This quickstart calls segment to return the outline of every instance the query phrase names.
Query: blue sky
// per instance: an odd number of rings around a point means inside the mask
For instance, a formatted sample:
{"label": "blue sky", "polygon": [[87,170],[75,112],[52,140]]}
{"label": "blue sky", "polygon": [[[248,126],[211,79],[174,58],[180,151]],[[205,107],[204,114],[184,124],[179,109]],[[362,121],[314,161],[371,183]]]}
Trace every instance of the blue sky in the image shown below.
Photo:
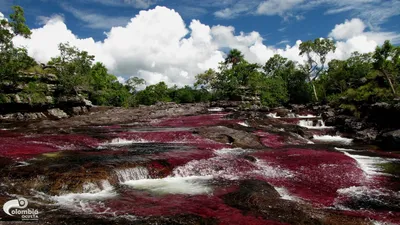
{"label": "blue sky", "polygon": [[[141,10],[152,8],[159,4],[178,11],[188,25],[192,19],[198,19],[203,23],[211,26],[216,25],[234,26],[237,32],[241,31],[245,32],[258,31],[269,45],[293,44],[298,39],[304,40],[327,36],[334,26],[348,19],[355,17],[363,19],[368,25],[368,29],[385,31],[400,32],[400,0],[357,0],[353,1],[327,0],[277,0],[273,1],[257,0],[223,0],[219,1],[209,0],[79,0],[64,1],[59,0],[0,0],[1,11],[7,15],[11,4],[17,4],[24,7],[29,26],[33,28],[39,27],[45,18],[55,14],[63,15],[68,26],[79,38],[92,37],[96,40],[105,39],[104,31],[108,31],[113,26],[120,26],[124,25]],[[269,6],[264,4],[269,2]]]}
{"label": "blue sky", "polygon": [[20,5],[25,9],[27,21],[33,33],[29,40],[18,37],[14,39],[15,43],[28,49],[28,53],[38,61],[46,63],[50,58],[58,54],[57,46],[61,42],[69,42],[73,45],[94,55],[97,61],[103,62],[109,70],[123,81],[132,76],[142,77],[152,84],[163,81],[170,85],[180,85],[193,84],[195,75],[209,68],[216,69],[229,49],[236,48],[242,51],[248,61],[263,64],[276,53],[300,64],[305,60],[299,56],[299,46],[302,41],[323,37],[330,37],[336,42],[337,50],[328,55],[328,61],[334,59],[346,59],[355,51],[362,53],[370,52],[386,40],[390,40],[396,45],[400,44],[400,0],[223,0],[72,0],[68,1],[56,0],[0,0],[0,12],[7,16],[11,12],[10,7],[15,4]]}

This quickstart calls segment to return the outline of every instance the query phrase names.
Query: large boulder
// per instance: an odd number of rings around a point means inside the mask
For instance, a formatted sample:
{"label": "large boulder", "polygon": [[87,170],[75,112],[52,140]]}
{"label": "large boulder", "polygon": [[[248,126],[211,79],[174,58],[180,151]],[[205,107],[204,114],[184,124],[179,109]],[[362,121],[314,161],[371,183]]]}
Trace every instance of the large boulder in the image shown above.
{"label": "large boulder", "polygon": [[285,108],[278,108],[275,110],[272,111],[274,112],[278,115],[276,116],[283,117],[287,117],[290,112],[290,110]]}
{"label": "large boulder", "polygon": [[198,134],[202,136],[213,140],[218,142],[231,144],[236,147],[249,148],[258,149],[263,147],[259,139],[255,134],[249,133],[245,131],[232,129],[224,126],[218,126],[214,127],[204,127],[197,130]]}
{"label": "large boulder", "polygon": [[325,120],[330,120],[335,117],[335,111],[332,109],[330,109],[326,111],[321,114],[322,119]]}
{"label": "large boulder", "polygon": [[378,134],[378,131],[374,128],[366,128],[368,129],[361,130],[356,132],[355,137],[356,140],[359,141],[367,143],[371,143],[371,142],[375,141],[376,138]]}
{"label": "large boulder", "polygon": [[400,149],[400,129],[388,132],[386,132],[381,134],[377,137],[377,141],[381,147],[385,150],[396,150]]}
{"label": "large boulder", "polygon": [[224,203],[234,208],[240,209],[245,214],[250,214],[258,216],[271,221],[278,221],[287,224],[300,224],[297,222],[301,221],[301,224],[321,224],[318,218],[314,218],[305,211],[300,205],[288,200],[281,199],[279,194],[273,186],[264,181],[256,180],[244,180],[239,183],[239,187],[237,191],[229,193],[223,196]]}

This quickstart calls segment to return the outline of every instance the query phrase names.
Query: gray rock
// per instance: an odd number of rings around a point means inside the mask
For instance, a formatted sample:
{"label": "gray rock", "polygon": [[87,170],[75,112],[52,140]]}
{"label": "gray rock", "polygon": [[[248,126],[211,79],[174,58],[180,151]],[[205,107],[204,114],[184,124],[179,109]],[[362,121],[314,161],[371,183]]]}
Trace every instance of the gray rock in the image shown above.
{"label": "gray rock", "polygon": [[376,103],[372,105],[371,104],[371,108],[375,108],[386,109],[390,108],[390,104],[383,102],[379,102],[381,103]]}
{"label": "gray rock", "polygon": [[327,111],[322,113],[321,115],[323,120],[325,120],[335,117],[335,112],[333,110],[329,110]]}
{"label": "gray rock", "polygon": [[362,131],[357,131],[355,135],[355,139],[364,142],[369,143],[373,142],[376,138],[378,134],[378,131],[376,129],[372,128],[367,128],[369,129],[360,130]]}
{"label": "gray rock", "polygon": [[58,119],[67,118],[68,116],[64,111],[58,108],[54,108],[56,109],[51,109],[47,110],[47,113],[50,118],[54,119]]}
{"label": "gray rock", "polygon": [[54,98],[51,96],[46,96],[47,103],[49,104],[53,104],[54,102]]}
{"label": "gray rock", "polygon": [[72,109],[68,111],[69,114],[74,115],[80,115],[84,114],[88,112],[88,110],[86,106],[76,106],[78,107],[73,107]]}
{"label": "gray rock", "polygon": [[396,130],[384,133],[378,136],[377,140],[379,142],[380,146],[384,148],[384,150],[396,150],[400,149],[400,129],[398,130]]}
{"label": "gray rock", "polygon": [[15,98],[14,101],[15,99],[15,103],[22,103],[22,101],[18,94],[17,94],[13,97]]}
{"label": "gray rock", "polygon": [[93,105],[91,101],[86,99],[83,99],[85,106],[89,107],[93,107]]}
{"label": "gray rock", "polygon": [[230,143],[234,146],[238,147],[258,149],[264,147],[260,142],[259,138],[255,135],[251,133],[245,131],[237,130],[222,126],[218,126],[214,127],[207,127],[199,128],[198,131],[199,135],[213,140],[218,142],[225,143]]}
{"label": "gray rock", "polygon": [[287,117],[290,112],[290,110],[285,108],[278,108],[272,111],[277,113],[277,116],[283,117]]}

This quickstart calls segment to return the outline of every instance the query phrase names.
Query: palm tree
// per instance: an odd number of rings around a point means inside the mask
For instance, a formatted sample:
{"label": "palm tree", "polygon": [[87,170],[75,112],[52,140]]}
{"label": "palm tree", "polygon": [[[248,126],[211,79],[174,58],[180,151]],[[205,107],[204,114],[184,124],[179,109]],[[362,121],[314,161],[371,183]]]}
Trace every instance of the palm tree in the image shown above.
{"label": "palm tree", "polygon": [[225,60],[225,64],[233,63],[232,64],[233,67],[237,65],[239,62],[243,61],[244,57],[244,55],[237,49],[231,49]]}

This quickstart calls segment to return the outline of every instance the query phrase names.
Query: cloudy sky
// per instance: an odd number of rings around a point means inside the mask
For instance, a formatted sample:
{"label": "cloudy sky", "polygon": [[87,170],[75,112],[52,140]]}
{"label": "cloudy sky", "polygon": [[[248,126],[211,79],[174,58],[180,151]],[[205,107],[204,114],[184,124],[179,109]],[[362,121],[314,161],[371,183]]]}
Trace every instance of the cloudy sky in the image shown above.
{"label": "cloudy sky", "polygon": [[169,84],[185,85],[193,83],[195,75],[209,68],[216,68],[229,49],[234,48],[241,50],[249,61],[264,64],[274,53],[302,63],[303,59],[298,56],[298,46],[303,41],[328,36],[336,41],[337,49],[329,58],[345,59],[354,51],[369,52],[389,38],[394,44],[400,44],[400,0],[223,0],[72,0],[68,1],[56,0],[0,0],[0,17],[9,15],[11,5],[21,5],[25,10],[28,23],[33,33],[30,41],[19,37],[14,39],[15,44],[27,47],[29,54],[38,61],[45,62],[58,54],[57,45],[61,42],[68,42],[96,56],[96,60],[104,63],[114,75],[119,76],[121,80],[134,76],[142,77],[152,84],[163,81]]}

